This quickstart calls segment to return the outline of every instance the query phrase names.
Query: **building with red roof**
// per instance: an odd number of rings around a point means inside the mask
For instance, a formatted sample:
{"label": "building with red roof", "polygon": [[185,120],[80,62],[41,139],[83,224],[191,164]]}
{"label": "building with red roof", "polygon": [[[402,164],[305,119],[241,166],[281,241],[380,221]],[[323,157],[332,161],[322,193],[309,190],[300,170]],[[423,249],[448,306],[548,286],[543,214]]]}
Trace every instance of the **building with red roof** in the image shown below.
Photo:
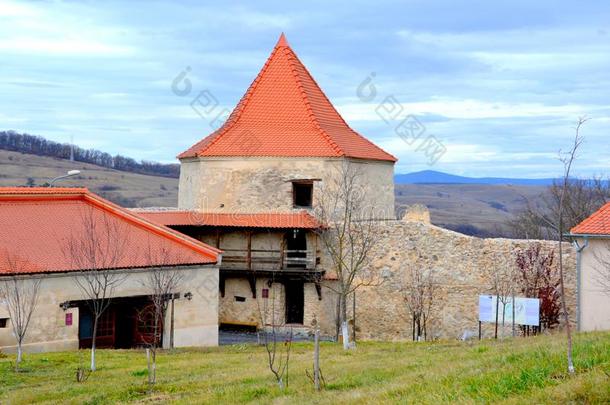
{"label": "building with red roof", "polygon": [[[151,221],[166,225],[223,250],[223,261],[220,267],[220,324],[260,326],[256,298],[272,293],[283,298],[283,317],[277,321],[295,326],[308,325],[323,306],[327,315],[320,320],[323,333],[334,333],[335,296],[322,293],[321,281],[333,277],[324,256],[318,234],[323,225],[315,217],[314,213],[320,202],[322,190],[339,186],[346,165],[358,174],[356,186],[365,200],[367,219],[395,219],[393,170],[396,158],[351,128],[324,93],[282,34],[259,72],[224,124],[179,155],[181,166],[178,209],[171,211],[146,210],[136,212]],[[209,94],[203,92],[190,104],[196,111],[209,109]]]}
{"label": "building with red roof", "polygon": [[577,313],[577,322],[579,330],[587,331],[596,330],[610,330],[610,202],[608,202],[590,216],[570,230],[570,235],[577,251],[577,276],[578,280]]}
{"label": "building with red roof", "polygon": [[[217,345],[217,288],[198,288],[204,285],[217,285],[221,254],[219,250],[116,205],[82,188],[0,188],[0,284],[15,279],[41,279],[39,303],[32,319],[32,330],[26,342],[26,350],[60,350],[87,346],[90,342],[91,311],[87,302],[88,297],[77,282],[87,274],[120,274],[123,281],[112,290],[112,304],[102,316],[98,343],[99,347],[134,347],[140,345],[136,312],[147,305],[150,292],[145,286],[145,281],[152,269],[180,273],[181,282],[173,293],[175,297],[174,341],[176,346]],[[0,326],[0,349],[9,351],[14,344],[12,336],[9,310],[0,304]]]}

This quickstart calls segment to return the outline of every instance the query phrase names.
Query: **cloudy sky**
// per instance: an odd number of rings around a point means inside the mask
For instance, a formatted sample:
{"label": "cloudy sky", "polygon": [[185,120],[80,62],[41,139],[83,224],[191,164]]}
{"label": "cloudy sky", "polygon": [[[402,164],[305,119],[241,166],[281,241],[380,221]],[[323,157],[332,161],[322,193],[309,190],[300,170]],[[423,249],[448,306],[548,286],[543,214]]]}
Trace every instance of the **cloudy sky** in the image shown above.
{"label": "cloudy sky", "polygon": [[[610,174],[610,2],[512,1],[500,6],[494,2],[416,1],[386,2],[370,0],[365,2],[241,2],[104,2],[103,8],[92,2],[0,2],[0,128],[19,130],[67,143],[73,135],[75,143],[137,158],[171,162],[175,155],[209,133],[216,124],[210,114],[201,116],[191,108],[191,101],[206,90],[218,101],[218,114],[233,107],[258,72],[283,30],[290,44],[351,126],[399,158],[396,173],[430,169],[472,176],[548,177],[562,172],[556,154],[570,145],[575,120],[583,114],[591,118],[583,130],[586,140],[575,168],[578,175]],[[407,116],[416,117],[425,129],[417,141],[405,142],[396,132],[397,125]],[[437,140],[446,151],[433,165],[423,146],[426,139]],[[191,87],[172,91],[172,82],[184,71]]]}

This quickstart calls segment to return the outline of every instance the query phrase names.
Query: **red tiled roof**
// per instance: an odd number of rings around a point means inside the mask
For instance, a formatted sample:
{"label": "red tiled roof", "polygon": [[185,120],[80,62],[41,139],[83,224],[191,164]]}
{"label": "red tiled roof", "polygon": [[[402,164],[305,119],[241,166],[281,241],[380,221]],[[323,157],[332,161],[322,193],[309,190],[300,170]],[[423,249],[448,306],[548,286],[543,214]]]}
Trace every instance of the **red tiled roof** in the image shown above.
{"label": "red tiled roof", "polygon": [[571,234],[605,235],[610,235],[610,202],[608,202],[598,210],[579,224],[571,229]]}
{"label": "red tiled roof", "polygon": [[[97,269],[108,268],[128,268],[158,266],[207,264],[217,263],[220,251],[161,225],[153,223],[94,194],[83,188],[0,188],[0,274],[73,271],[84,269],[84,262],[91,263],[89,267]],[[112,260],[91,261],[74,259],[68,247],[77,240],[93,240],[99,248],[98,255],[109,257],[108,252],[116,252]]]}
{"label": "red tiled roof", "polygon": [[295,157],[350,157],[394,162],[398,160],[350,128],[337,111],[290,47],[283,34],[262,69],[223,126],[178,156],[179,159],[203,156],[272,156]]}
{"label": "red tiled roof", "polygon": [[292,213],[257,213],[253,214],[237,213],[233,214],[225,213],[204,213],[196,211],[142,211],[134,210],[137,214],[151,221],[168,226],[208,226],[231,227],[274,228],[294,228],[313,229],[321,227],[318,221],[311,215],[304,211]]}

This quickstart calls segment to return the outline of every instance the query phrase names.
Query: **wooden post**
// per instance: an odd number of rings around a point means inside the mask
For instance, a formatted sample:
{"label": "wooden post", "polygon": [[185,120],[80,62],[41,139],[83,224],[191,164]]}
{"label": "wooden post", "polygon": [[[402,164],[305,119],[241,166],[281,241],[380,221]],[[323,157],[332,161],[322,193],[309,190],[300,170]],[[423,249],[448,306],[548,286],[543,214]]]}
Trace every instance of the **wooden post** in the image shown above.
{"label": "wooden post", "polygon": [[284,267],[285,246],[285,235],[283,235],[280,244],[280,251],[279,266],[279,270],[283,269]]}
{"label": "wooden post", "polygon": [[318,327],[316,326],[314,334],[314,384],[316,391],[320,391],[320,369],[319,360],[320,344],[319,339],[320,331]]}
{"label": "wooden post", "polygon": [[248,270],[252,270],[252,253],[251,249],[252,237],[252,233],[249,231],[247,231],[247,266]]}
{"label": "wooden post", "polygon": [[480,341],[482,337],[482,329],[481,327],[482,323],[479,319],[478,338]]}

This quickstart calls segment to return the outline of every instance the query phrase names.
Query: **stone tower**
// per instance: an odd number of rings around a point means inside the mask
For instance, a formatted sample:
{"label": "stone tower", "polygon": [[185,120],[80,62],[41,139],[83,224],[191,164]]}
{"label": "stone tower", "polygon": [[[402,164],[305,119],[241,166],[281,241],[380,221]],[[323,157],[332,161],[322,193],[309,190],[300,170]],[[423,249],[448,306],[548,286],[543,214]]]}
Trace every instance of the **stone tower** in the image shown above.
{"label": "stone tower", "polygon": [[356,167],[361,174],[360,179],[376,215],[386,218],[394,218],[394,199],[393,170],[396,159],[350,128],[337,111],[293,51],[282,34],[265,64],[223,126],[178,156],[181,163],[179,209],[218,213],[281,213],[316,206],[316,190],[337,172],[337,167],[347,160]]}

